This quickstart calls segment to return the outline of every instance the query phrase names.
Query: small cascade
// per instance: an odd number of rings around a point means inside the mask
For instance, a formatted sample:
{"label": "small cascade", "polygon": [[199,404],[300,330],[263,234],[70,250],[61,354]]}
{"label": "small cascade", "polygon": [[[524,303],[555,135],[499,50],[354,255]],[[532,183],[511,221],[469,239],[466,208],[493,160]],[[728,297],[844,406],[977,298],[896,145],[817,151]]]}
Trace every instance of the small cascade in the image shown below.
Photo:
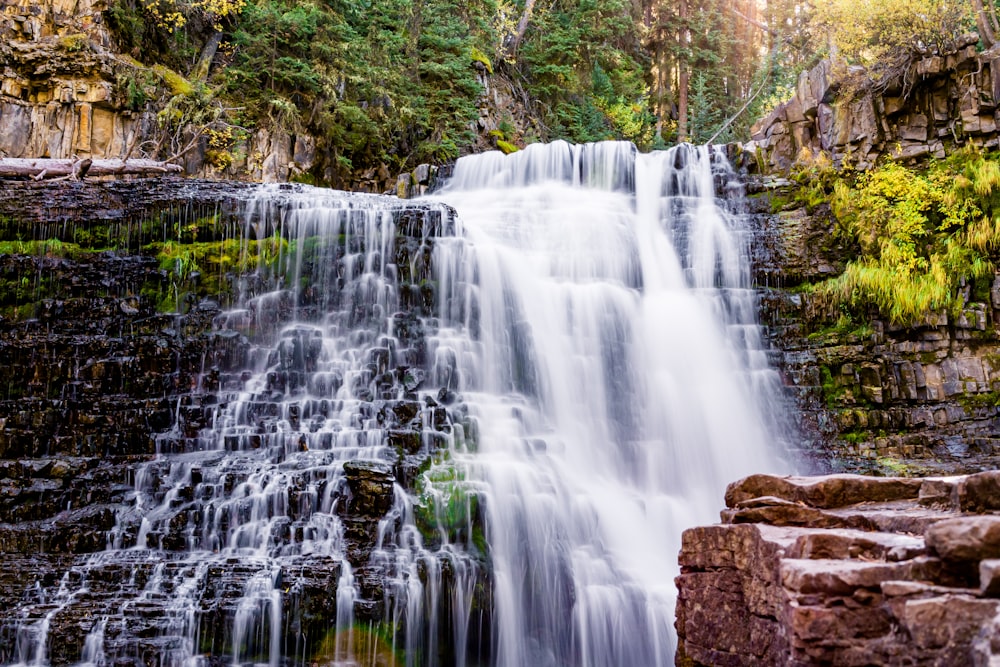
{"label": "small cascade", "polygon": [[[240,229],[227,227],[222,243],[233,271],[219,270],[212,283],[236,285],[226,309],[194,302],[173,284],[171,334],[194,329],[196,317],[213,318],[197,360],[203,372],[177,390],[155,439],[155,455],[132,469],[103,551],[73,561],[63,581],[30,582],[12,622],[0,623],[0,663],[44,667],[66,664],[175,667],[326,666],[486,667],[653,666],[672,664],[675,560],[682,528],[708,520],[725,483],[749,472],[781,468],[773,445],[782,430],[778,386],[756,323],[738,181],[718,149],[687,147],[642,156],[626,142],[574,146],[559,142],[506,156],[492,153],[461,159],[445,191],[417,203],[303,187],[261,186],[244,204]],[[56,648],[50,627],[70,645]]]}
{"label": "small cascade", "polygon": [[[157,666],[361,664],[367,654],[402,664],[404,651],[426,665],[455,661],[451,628],[456,606],[437,602],[453,590],[472,591],[485,569],[466,561],[482,558],[447,548],[447,534],[434,529],[434,507],[416,507],[409,492],[434,458],[444,460],[461,444],[461,404],[452,396],[447,409],[437,401],[438,388],[426,382],[426,331],[436,328],[431,257],[434,239],[453,233],[452,211],[444,207],[304,188],[263,187],[245,206],[243,238],[223,241],[238,253],[232,264],[253,269],[241,274],[237,301],[215,319],[199,382],[176,401],[173,427],[156,438],[156,457],[135,469],[133,490],[108,536],[107,547],[75,568],[97,581],[84,604],[97,604],[104,614],[81,622],[79,663],[144,664],[155,654]],[[2,629],[18,641],[13,654],[0,650],[0,662],[49,666],[50,623],[64,623],[82,608],[66,585],[53,597],[44,593],[25,607],[17,627]],[[464,641],[474,610],[465,592],[457,608]],[[438,557],[462,564],[443,573]]]}

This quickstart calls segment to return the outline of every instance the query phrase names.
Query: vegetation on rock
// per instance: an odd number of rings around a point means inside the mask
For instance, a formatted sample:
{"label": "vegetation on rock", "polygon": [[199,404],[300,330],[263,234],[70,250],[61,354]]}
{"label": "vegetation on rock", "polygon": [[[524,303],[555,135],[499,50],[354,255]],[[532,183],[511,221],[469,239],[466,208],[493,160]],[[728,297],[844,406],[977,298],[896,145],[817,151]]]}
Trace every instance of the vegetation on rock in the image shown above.
{"label": "vegetation on rock", "polygon": [[968,149],[922,169],[909,168],[891,161],[861,174],[846,173],[834,182],[831,202],[842,232],[859,243],[862,254],[848,264],[843,274],[819,286],[821,293],[858,313],[881,316],[897,324],[914,324],[938,309],[960,310],[969,295],[962,288],[983,291],[992,283],[995,262],[1000,245],[1000,166],[995,155]]}

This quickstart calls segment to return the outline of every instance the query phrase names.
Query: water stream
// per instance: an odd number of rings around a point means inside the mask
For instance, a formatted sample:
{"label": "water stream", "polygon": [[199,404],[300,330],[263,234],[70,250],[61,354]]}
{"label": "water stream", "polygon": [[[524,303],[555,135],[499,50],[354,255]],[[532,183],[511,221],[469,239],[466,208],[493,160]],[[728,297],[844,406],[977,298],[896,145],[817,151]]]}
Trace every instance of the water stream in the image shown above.
{"label": "water stream", "polygon": [[468,476],[482,481],[493,566],[498,665],[672,665],[673,581],[682,528],[713,521],[724,484],[752,471],[776,468],[773,430],[779,378],[767,366],[749,276],[744,218],[715,195],[719,191],[737,200],[739,184],[719,149],[687,146],[643,156],[626,142],[579,146],[557,143],[506,156],[495,153],[461,160],[441,199],[457,207],[464,243],[439,246],[436,260],[455,312],[442,313],[442,320],[462,324],[438,337],[439,345],[458,356],[458,386],[479,423],[479,452],[464,459]]}
{"label": "water stream", "polygon": [[719,149],[686,146],[643,156],[626,142],[573,146],[557,141],[508,156],[492,153],[461,159],[445,189],[414,207],[387,199],[304,188],[262,187],[246,209],[242,246],[257,268],[241,282],[236,307],[217,316],[201,381],[176,404],[177,427],[157,438],[157,457],[136,469],[129,503],[119,513],[107,550],[78,563],[56,592],[26,595],[17,626],[3,631],[18,643],[1,657],[21,667],[50,665],[50,626],[64,616],[81,627],[79,664],[189,667],[268,665],[631,667],[673,665],[676,556],[683,527],[714,522],[724,484],[750,472],[780,469],[781,389],[757,325],[739,183]]}

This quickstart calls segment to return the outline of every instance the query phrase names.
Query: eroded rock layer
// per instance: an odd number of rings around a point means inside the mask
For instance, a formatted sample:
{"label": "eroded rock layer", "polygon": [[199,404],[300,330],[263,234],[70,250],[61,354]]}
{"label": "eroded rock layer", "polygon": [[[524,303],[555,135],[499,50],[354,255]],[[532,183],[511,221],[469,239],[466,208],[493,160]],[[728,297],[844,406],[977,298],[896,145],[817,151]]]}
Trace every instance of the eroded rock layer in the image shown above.
{"label": "eroded rock layer", "polygon": [[959,477],[914,479],[837,475],[822,477],[781,477],[754,475],[729,486],[721,525],[692,528],[683,534],[676,626],[679,636],[678,665],[990,665],[1000,658],[996,635],[1000,625],[1000,514],[1000,470]]}
{"label": "eroded rock layer", "polygon": [[[431,577],[445,596],[455,577],[453,562],[439,564],[433,555],[402,574],[398,558],[372,553],[386,548],[400,528],[399,490],[411,491],[465,410],[457,395],[426,387],[423,366],[436,298],[427,263],[436,238],[450,231],[449,210],[386,201],[384,211],[399,308],[370,314],[375,331],[391,322],[392,334],[360,339],[356,352],[363,369],[357,376],[318,370],[319,327],[289,325],[323,316],[322,295],[352,284],[347,267],[364,249],[365,237],[332,233],[327,244],[308,236],[297,245],[329,249],[323,256],[302,254],[304,270],[295,296],[280,291],[268,303],[256,303],[250,325],[230,324],[225,309],[247,292],[267,294],[278,274],[269,277],[261,258],[238,260],[225,254],[249,245],[252,225],[266,227],[288,213],[278,196],[262,208],[247,205],[253,186],[164,179],[148,182],[54,184],[11,183],[0,192],[0,663],[72,664],[95,659],[87,645],[100,646],[106,665],[162,665],[204,654],[209,665],[243,658],[267,662],[269,648],[299,662],[324,655],[341,619],[378,625]],[[450,627],[433,626],[429,617],[413,617],[407,626],[386,625],[391,640],[416,646],[425,637],[442,662],[452,661]],[[216,537],[242,539],[229,528],[264,511],[270,552],[228,556]],[[300,401],[304,384],[348,382],[358,421],[333,430],[336,401]],[[319,513],[343,528],[337,547],[302,554],[296,546],[316,538]],[[372,425],[368,446],[380,460],[334,460],[334,454],[365,459],[369,450],[334,447],[331,441],[351,432],[364,420]],[[279,340],[262,385],[254,382],[249,358],[271,339]],[[255,487],[263,472],[289,479],[287,494],[270,497]],[[286,227],[265,233],[260,249],[291,247]],[[423,545],[433,551],[443,534],[427,522]],[[344,214],[348,223],[366,220],[366,202],[357,196],[357,215]],[[241,419],[240,428],[222,435],[226,417]],[[370,317],[358,300],[346,317]],[[269,626],[272,610],[281,608],[281,627]],[[475,606],[489,608],[484,585]],[[317,275],[330,284],[305,283]],[[351,595],[342,589],[348,571]],[[488,639],[475,648],[488,653]],[[295,193],[291,185],[273,191]]]}

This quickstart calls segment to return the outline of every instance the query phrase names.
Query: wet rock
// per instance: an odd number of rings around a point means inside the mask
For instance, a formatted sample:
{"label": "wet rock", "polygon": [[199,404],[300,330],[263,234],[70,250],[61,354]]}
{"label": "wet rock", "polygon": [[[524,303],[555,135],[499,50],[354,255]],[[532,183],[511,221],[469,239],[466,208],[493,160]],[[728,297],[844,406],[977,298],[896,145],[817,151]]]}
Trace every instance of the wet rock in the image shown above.
{"label": "wet rock", "polygon": [[349,461],[344,464],[344,474],[352,495],[348,501],[346,511],[348,515],[378,518],[384,516],[392,506],[394,477],[391,464],[372,461]]}
{"label": "wet rock", "polygon": [[980,512],[1000,510],[1000,471],[987,471],[965,477],[958,482],[955,488],[959,509],[968,512]]}
{"label": "wet rock", "polygon": [[818,508],[836,508],[867,501],[875,502],[913,499],[918,497],[922,483],[920,479],[897,478],[876,478],[857,475],[834,475],[822,477],[780,477],[769,475],[753,475],[730,485],[726,490],[726,507],[736,507],[739,503],[762,496],[772,496]]}
{"label": "wet rock", "polygon": [[[16,634],[48,614],[63,582],[70,593],[89,587],[52,616],[53,667],[80,662],[84,639],[106,616],[105,649],[109,664],[133,667],[147,657],[186,649],[176,622],[175,591],[185,588],[201,645],[196,648],[212,664],[235,653],[237,618],[258,635],[275,600],[280,600],[282,643],[308,654],[337,621],[337,590],[348,561],[356,575],[356,618],[376,622],[406,602],[393,556],[374,560],[380,525],[391,533],[401,521],[393,506],[398,485],[412,485],[447,436],[433,427],[450,427],[457,402],[434,413],[423,424],[427,336],[434,324],[421,320],[439,309],[424,296],[391,318],[400,325],[388,333],[390,314],[354,307],[344,318],[365,323],[352,340],[364,362],[356,399],[343,399],[345,371],[333,369],[317,325],[288,327],[293,316],[316,323],[325,313],[319,289],[252,300],[247,312],[228,311],[240,284],[252,295],[266,294],[271,286],[266,275],[232,276],[216,283],[219,293],[204,292],[213,272],[203,271],[188,296],[176,300],[170,313],[158,313],[153,293],[167,282],[155,257],[102,252],[85,257],[0,256],[0,287],[34,275],[49,289],[28,313],[8,318],[9,308],[24,305],[0,300],[4,318],[0,337],[0,501],[0,647],[0,663],[17,663]],[[75,238],[111,233],[109,228],[150,231],[150,221],[176,223],[185,215],[217,219],[220,226],[244,223],[241,206],[254,187],[159,178],[156,183],[5,184],[0,190],[0,218],[19,221],[5,232],[72,243]],[[402,279],[427,280],[434,235],[454,224],[439,211],[420,205],[398,209],[399,241],[416,260],[399,267]],[[301,555],[299,548],[343,527],[344,559]],[[287,494],[263,499],[261,469],[287,484]],[[338,290],[347,264],[338,264],[321,289]],[[240,427],[221,436],[218,419],[234,416],[238,404]],[[267,361],[271,374],[260,378],[245,368]],[[268,340],[281,340],[270,361],[260,351]],[[374,424],[368,433],[387,433],[383,442],[358,435]],[[363,243],[353,234],[350,252],[364,252]],[[142,248],[148,241],[134,238],[120,247]],[[341,460],[385,455],[391,461]],[[442,587],[460,585],[442,573]],[[229,558],[235,543],[246,557]],[[485,573],[476,586],[489,587]],[[265,542],[267,557],[256,555]]]}

